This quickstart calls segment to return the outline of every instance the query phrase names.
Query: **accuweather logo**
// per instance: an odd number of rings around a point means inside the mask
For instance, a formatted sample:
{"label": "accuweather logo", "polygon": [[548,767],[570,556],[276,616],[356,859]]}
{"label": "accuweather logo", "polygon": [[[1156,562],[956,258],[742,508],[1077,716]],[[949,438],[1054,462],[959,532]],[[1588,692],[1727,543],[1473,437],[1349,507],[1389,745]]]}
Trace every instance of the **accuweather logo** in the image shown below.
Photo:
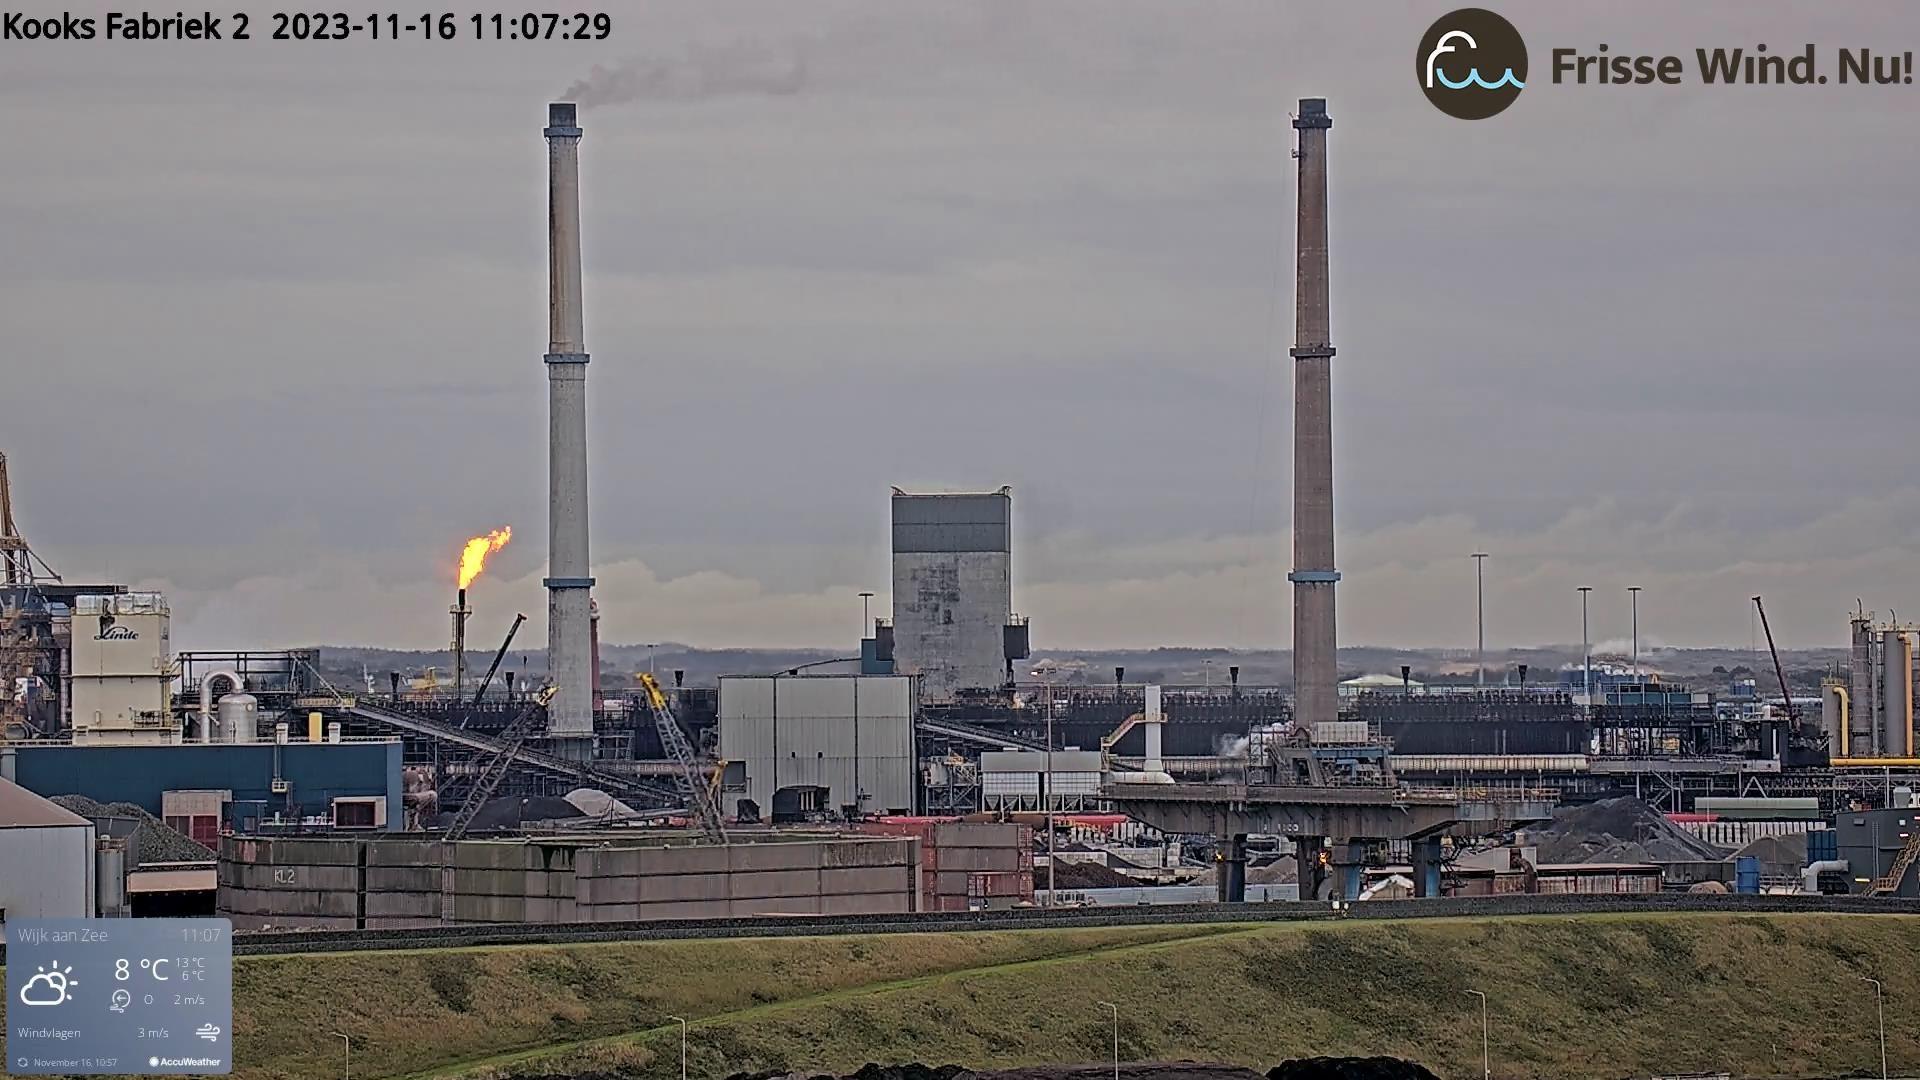
{"label": "accuweather logo", "polygon": [[1443,112],[1460,119],[1484,119],[1506,110],[1524,88],[1528,72],[1526,47],[1518,31],[1501,16],[1485,9],[1469,8],[1454,11],[1435,21],[1421,38],[1416,57],[1417,75],[1427,99]]}

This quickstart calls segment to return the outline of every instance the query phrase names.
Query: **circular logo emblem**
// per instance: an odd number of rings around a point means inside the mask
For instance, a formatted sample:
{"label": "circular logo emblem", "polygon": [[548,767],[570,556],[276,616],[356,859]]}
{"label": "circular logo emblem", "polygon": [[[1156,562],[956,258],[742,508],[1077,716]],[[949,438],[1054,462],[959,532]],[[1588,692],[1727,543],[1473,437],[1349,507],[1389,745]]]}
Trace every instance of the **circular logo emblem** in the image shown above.
{"label": "circular logo emblem", "polygon": [[1499,15],[1481,8],[1463,8],[1438,18],[1421,38],[1415,59],[1417,79],[1428,100],[1447,115],[1462,119],[1484,119],[1506,110],[1524,88],[1529,68],[1525,43],[1513,25]]}

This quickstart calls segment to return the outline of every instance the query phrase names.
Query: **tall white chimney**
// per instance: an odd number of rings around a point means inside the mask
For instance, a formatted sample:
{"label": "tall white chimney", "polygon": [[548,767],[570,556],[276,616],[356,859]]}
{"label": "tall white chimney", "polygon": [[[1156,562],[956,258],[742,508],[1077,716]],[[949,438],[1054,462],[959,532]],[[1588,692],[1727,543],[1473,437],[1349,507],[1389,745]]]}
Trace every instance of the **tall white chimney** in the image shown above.
{"label": "tall white chimney", "polygon": [[[585,390],[589,356],[584,346],[578,167],[578,149],[582,134],[572,102],[549,105],[549,125],[544,129],[549,155],[550,342],[545,359],[550,389],[549,575],[543,582],[549,593],[549,666],[556,693],[549,707],[549,736],[591,740],[593,724],[590,574]],[[581,745],[579,757],[590,756],[590,743]]]}

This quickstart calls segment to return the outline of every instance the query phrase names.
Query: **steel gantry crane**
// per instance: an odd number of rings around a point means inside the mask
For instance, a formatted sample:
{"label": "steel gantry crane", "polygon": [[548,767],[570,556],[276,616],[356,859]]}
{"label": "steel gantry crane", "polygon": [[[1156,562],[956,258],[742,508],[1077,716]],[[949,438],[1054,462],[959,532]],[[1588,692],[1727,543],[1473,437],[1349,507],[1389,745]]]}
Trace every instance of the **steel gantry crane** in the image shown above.
{"label": "steel gantry crane", "polygon": [[0,740],[25,737],[35,733],[30,713],[35,687],[58,679],[51,625],[45,601],[37,586],[40,581],[59,582],[61,577],[36,556],[18,530],[14,519],[6,455],[0,452]]}
{"label": "steel gantry crane", "polygon": [[533,732],[533,719],[553,697],[557,687],[549,684],[537,692],[498,736],[501,747],[482,769],[470,792],[444,834],[444,840],[454,841],[462,839],[483,805],[498,788],[511,766],[515,757]]}
{"label": "steel gantry crane", "polygon": [[702,832],[710,840],[725,843],[726,834],[714,784],[701,774],[698,758],[690,741],[680,726],[667,695],[653,674],[644,672],[637,676],[666,753],[677,764],[674,781]]}

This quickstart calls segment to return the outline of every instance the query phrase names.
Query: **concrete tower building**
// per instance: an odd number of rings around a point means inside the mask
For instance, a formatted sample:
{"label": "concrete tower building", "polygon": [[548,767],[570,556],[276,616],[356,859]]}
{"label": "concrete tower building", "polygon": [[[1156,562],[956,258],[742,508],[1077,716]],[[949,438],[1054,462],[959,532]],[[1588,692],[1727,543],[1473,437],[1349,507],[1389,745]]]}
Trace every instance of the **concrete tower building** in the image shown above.
{"label": "concrete tower building", "polygon": [[1324,99],[1302,99],[1293,126],[1298,132],[1296,343],[1288,352],[1295,361],[1295,419],[1293,523],[1294,569],[1288,576],[1294,588],[1293,645],[1295,717],[1307,725],[1337,720],[1335,589],[1340,576],[1335,569],[1334,540],[1330,361],[1336,353],[1330,341],[1326,144],[1331,123]]}
{"label": "concrete tower building", "polygon": [[590,740],[593,732],[591,591],[586,438],[586,376],[589,356],[584,347],[578,165],[578,149],[582,133],[573,103],[550,104],[548,125],[544,130],[549,153],[550,342],[545,359],[550,389],[549,575],[543,582],[549,593],[549,665],[556,693],[549,707],[549,736]]}
{"label": "concrete tower building", "polygon": [[[949,701],[959,689],[999,687],[1004,684],[1009,655],[1024,656],[1024,626],[1012,629],[1010,487],[992,493],[908,494],[895,487],[891,500],[893,568],[892,586],[895,673],[921,676],[921,700],[932,702]],[[1012,648],[1016,635],[1023,644]]]}

